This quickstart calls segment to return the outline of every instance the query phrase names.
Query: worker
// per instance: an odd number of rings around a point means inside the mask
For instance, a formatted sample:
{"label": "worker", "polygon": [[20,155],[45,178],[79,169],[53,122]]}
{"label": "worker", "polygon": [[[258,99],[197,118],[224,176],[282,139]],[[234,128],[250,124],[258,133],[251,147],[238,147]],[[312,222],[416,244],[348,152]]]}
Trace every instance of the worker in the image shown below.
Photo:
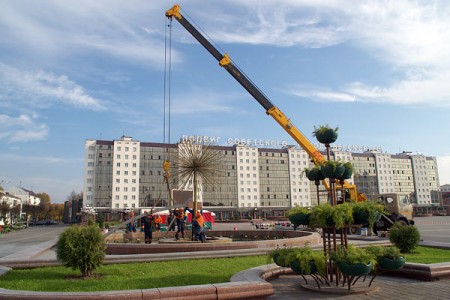
{"label": "worker", "polygon": [[185,214],[183,208],[177,208],[174,213],[176,220],[177,227],[177,231],[175,235],[175,239],[178,240],[181,233],[181,237],[184,238],[185,236]]}
{"label": "worker", "polygon": [[128,231],[131,232],[136,232],[136,228],[137,224],[136,220],[134,219],[135,213],[134,215],[134,211],[131,211],[130,216],[130,221],[128,225]]}
{"label": "worker", "polygon": [[205,242],[206,238],[204,222],[204,219],[202,215],[199,211],[196,211],[195,216],[195,217],[192,224],[193,225],[193,229],[196,241],[200,241],[203,243]]}
{"label": "worker", "polygon": [[171,209],[167,220],[168,230],[169,231],[175,231],[175,218],[173,209],[172,211]]}
{"label": "worker", "polygon": [[142,219],[143,228],[144,230],[145,244],[151,244],[152,240],[152,219],[151,215],[148,215],[146,211],[145,213],[145,215]]}
{"label": "worker", "polygon": [[158,232],[160,232],[162,221],[162,217],[159,215],[157,215],[154,217],[155,229]]}

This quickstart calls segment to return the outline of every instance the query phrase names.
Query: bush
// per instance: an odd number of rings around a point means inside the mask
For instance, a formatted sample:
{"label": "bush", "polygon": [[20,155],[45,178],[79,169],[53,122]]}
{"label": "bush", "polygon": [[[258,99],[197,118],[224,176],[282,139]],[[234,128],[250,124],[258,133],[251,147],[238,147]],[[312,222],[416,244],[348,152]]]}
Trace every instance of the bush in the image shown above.
{"label": "bush", "polygon": [[389,239],[396,247],[400,249],[401,253],[409,253],[417,247],[419,243],[420,239],[420,235],[418,229],[414,226],[407,226],[400,224],[402,223],[396,222],[390,230]]}
{"label": "bush", "polygon": [[294,229],[295,229],[300,225],[309,225],[309,221],[310,209],[306,207],[301,207],[297,206],[286,212],[286,217],[288,217],[289,221],[294,225]]}
{"label": "bush", "polygon": [[104,227],[104,215],[100,213],[97,215],[96,222],[97,223],[98,223],[99,228],[103,229]]}
{"label": "bush", "polygon": [[400,250],[396,247],[375,246],[369,246],[365,248],[367,252],[368,252],[374,255],[378,263],[380,263],[384,257],[392,260],[397,259],[401,257],[404,257],[400,254]]}
{"label": "bush", "polygon": [[359,248],[352,244],[348,244],[347,249],[343,245],[339,245],[336,251],[332,251],[330,255],[331,260],[339,264],[339,263],[344,262],[348,264],[355,264],[360,263],[367,264],[371,262],[374,266],[376,263],[375,255],[373,252],[367,251],[363,248]]}
{"label": "bush", "polygon": [[79,269],[84,277],[88,277],[92,275],[94,269],[102,264],[105,256],[105,242],[101,233],[98,227],[93,225],[89,226],[74,226],[69,228],[62,233],[58,239],[56,251],[57,259],[62,261],[62,262],[66,267],[70,267],[74,270]]}
{"label": "bush", "polygon": [[269,252],[267,261],[269,264],[273,260],[276,265],[283,267],[289,267],[289,265],[292,259],[292,252],[295,251],[291,248],[278,248],[277,246],[277,248]]}
{"label": "bush", "polygon": [[334,226],[338,229],[342,228],[346,225],[353,224],[353,207],[349,203],[345,203],[338,205],[332,205],[328,203],[322,203],[312,208],[310,216],[310,225],[319,227]]}

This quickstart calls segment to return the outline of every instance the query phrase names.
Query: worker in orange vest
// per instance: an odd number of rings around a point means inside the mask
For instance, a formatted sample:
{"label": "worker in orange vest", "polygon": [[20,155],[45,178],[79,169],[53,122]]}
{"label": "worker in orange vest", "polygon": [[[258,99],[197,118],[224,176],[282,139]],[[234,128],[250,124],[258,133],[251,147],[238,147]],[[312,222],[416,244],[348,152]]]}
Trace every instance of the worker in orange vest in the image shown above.
{"label": "worker in orange vest", "polygon": [[174,214],[176,218],[177,227],[177,231],[175,235],[176,240],[180,239],[179,238],[180,233],[183,239],[185,236],[185,214],[183,208],[179,208],[175,210]]}
{"label": "worker in orange vest", "polygon": [[193,229],[196,241],[200,241],[203,243],[205,242],[206,238],[204,222],[204,219],[202,215],[199,211],[196,211],[194,220],[193,221]]}
{"label": "worker in orange vest", "polygon": [[154,218],[155,228],[157,232],[160,232],[162,221],[162,217],[160,215],[156,215]]}

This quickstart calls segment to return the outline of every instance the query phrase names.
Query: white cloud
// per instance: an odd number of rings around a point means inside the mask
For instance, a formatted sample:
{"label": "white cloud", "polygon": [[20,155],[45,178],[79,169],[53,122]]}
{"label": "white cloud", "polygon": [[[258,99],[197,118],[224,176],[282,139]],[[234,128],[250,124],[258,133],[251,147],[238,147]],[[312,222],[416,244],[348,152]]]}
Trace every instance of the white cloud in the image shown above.
{"label": "white cloud", "polygon": [[403,104],[401,105],[416,104],[429,105],[445,107],[450,107],[450,85],[447,84],[450,82],[450,71],[443,71],[430,74],[425,78],[409,78],[399,81],[392,85],[387,87],[377,86],[370,86],[359,82],[351,83],[347,89],[346,87],[346,92],[356,95],[358,99],[364,102],[381,102]]}
{"label": "white cloud", "polygon": [[72,81],[66,75],[56,75],[52,73],[41,71],[34,72],[22,70],[0,63],[0,81],[1,97],[4,102],[1,106],[7,106],[18,105],[17,101],[23,102],[26,107],[31,105],[42,106],[48,106],[51,102],[55,103],[60,102],[74,106],[79,108],[83,108],[95,110],[103,110],[105,109],[100,100],[96,99],[88,94],[81,86]]}
{"label": "white cloud", "polygon": [[[449,107],[450,85],[446,84],[450,81],[450,30],[450,6],[448,2],[436,1],[363,1],[353,2],[350,6],[348,1],[298,1],[289,0],[276,2],[248,1],[229,1],[235,5],[245,7],[249,12],[244,20],[237,14],[231,17],[234,21],[225,21],[227,16],[223,16],[218,20],[230,23],[230,27],[212,26],[216,31],[213,35],[225,41],[258,44],[269,44],[277,46],[326,47],[341,44],[349,45],[386,64],[386,77],[392,71],[397,74],[397,78],[384,86],[373,85],[369,82],[348,83],[335,91],[331,91],[327,88],[322,92],[318,89],[301,92],[319,99],[351,101],[354,95],[356,101],[381,102],[404,105],[413,104],[443,106]],[[344,95],[343,99],[334,95]],[[294,90],[293,95],[300,93]]]}
{"label": "white cloud", "polygon": [[333,92],[307,89],[299,88],[293,88],[287,91],[289,93],[296,96],[300,97],[309,98],[313,100],[320,101],[345,102],[353,102],[356,100],[356,96],[353,94],[341,92]]}
{"label": "white cloud", "polygon": [[[2,9],[0,13],[0,41],[6,49],[19,45],[23,48],[28,49],[27,55],[50,61],[56,58],[76,57],[85,54],[102,56],[107,55],[137,65],[156,66],[162,69],[164,58],[164,43],[161,38],[163,30],[145,30],[145,28],[154,27],[163,29],[164,13],[164,3],[133,1],[80,1],[74,2],[46,1],[33,2],[28,0],[26,5],[13,1],[2,4]],[[159,18],[154,17],[159,14]]]}
{"label": "white cloud", "polygon": [[9,142],[26,142],[31,141],[44,140],[48,135],[49,130],[46,124],[40,124],[35,121],[34,118],[27,115],[21,115],[16,118],[1,114],[0,117],[0,140],[5,140]]}
{"label": "white cloud", "polygon": [[[299,0],[273,1],[244,1],[234,0],[229,2],[248,13],[243,21],[240,14],[219,16],[219,21],[234,24],[233,28],[218,26],[210,26],[217,32],[213,36],[219,36],[229,42],[268,44],[279,46],[301,45],[307,47],[324,47],[346,42],[364,48],[381,59],[397,65],[417,66],[430,65],[438,66],[443,62],[450,63],[448,55],[450,48],[450,35],[448,31],[450,24],[450,7],[447,2],[435,1],[418,1],[400,0],[387,2],[383,1],[360,1],[349,4],[348,0],[328,1],[303,1]],[[216,20],[216,14],[210,21]]]}

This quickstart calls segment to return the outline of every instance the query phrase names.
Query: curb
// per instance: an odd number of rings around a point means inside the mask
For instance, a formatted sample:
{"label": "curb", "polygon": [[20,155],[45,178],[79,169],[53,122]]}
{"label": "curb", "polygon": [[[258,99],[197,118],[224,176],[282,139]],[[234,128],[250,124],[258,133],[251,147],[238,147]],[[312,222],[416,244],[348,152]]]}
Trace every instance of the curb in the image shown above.
{"label": "curb", "polygon": [[33,299],[60,300],[95,299],[125,299],[130,300],[153,299],[188,299],[192,300],[209,299],[265,299],[274,294],[274,289],[272,285],[260,277],[266,277],[266,273],[273,275],[272,269],[280,269],[273,264],[254,268],[234,275],[228,283],[224,283],[161,288],[118,291],[84,292],[37,292],[0,289],[0,299],[16,300]]}
{"label": "curb", "polygon": [[[265,299],[275,293],[273,286],[265,280],[284,274],[292,273],[289,268],[278,267],[274,263],[239,272],[231,277],[230,282],[224,283],[176,287],[114,291],[86,292],[40,292],[0,289],[0,299],[10,299],[14,300],[31,299],[67,300],[78,299],[125,299],[129,300],[140,299],[188,299],[192,300],[203,299]],[[0,260],[0,276],[7,273],[11,268],[26,268],[61,265],[56,259],[44,259],[40,260],[35,258],[55,245],[55,239],[16,253]],[[450,278],[450,261],[449,263],[427,264],[407,263],[402,270],[385,272],[382,275],[405,277],[431,281],[443,278]],[[183,259],[190,258],[198,258],[198,253],[194,252],[164,253],[164,258],[159,254],[119,255],[110,255],[105,258],[105,264]],[[272,248],[257,248],[251,249],[202,251],[202,257],[219,257],[242,256],[261,254],[266,254]],[[423,245],[450,248],[446,245],[432,245],[421,243]]]}

